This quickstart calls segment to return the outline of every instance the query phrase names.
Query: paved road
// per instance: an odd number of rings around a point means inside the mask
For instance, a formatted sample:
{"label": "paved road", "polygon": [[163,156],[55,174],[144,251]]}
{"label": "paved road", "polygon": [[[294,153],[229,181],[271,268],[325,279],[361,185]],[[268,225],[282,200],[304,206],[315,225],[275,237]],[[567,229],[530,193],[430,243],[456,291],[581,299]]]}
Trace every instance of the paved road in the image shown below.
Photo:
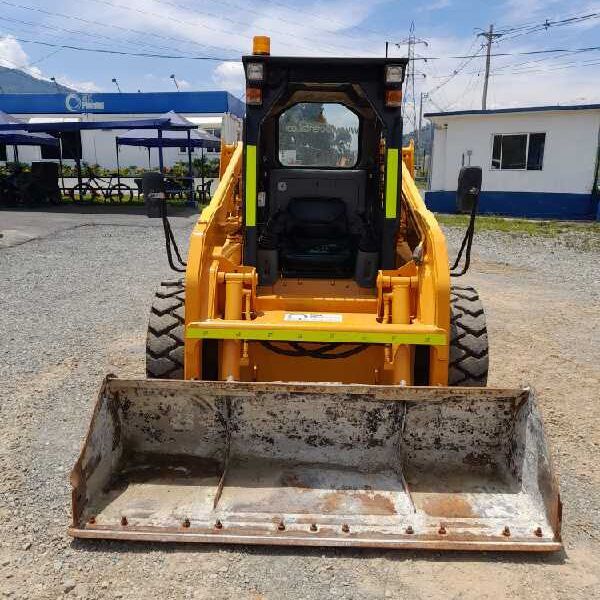
{"label": "paved road", "polygon": [[[113,206],[109,207],[85,206],[65,206],[43,210],[0,210],[0,249],[25,243],[38,238],[47,238],[66,230],[93,225],[107,225],[121,226],[126,225],[144,227],[161,227],[161,221],[146,218],[144,207]],[[190,208],[170,207],[170,217],[175,228],[193,222],[197,215],[197,209]]]}

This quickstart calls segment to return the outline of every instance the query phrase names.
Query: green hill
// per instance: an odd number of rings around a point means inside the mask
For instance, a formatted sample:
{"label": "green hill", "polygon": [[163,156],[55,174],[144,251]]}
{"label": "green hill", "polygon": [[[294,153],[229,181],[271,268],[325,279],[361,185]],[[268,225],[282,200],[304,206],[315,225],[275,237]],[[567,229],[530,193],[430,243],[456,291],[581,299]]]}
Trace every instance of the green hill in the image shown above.
{"label": "green hill", "polygon": [[58,88],[53,82],[38,79],[20,70],[0,67],[0,93],[10,94],[29,93],[55,93],[60,92],[62,93],[74,91],[72,89],[58,84]]}

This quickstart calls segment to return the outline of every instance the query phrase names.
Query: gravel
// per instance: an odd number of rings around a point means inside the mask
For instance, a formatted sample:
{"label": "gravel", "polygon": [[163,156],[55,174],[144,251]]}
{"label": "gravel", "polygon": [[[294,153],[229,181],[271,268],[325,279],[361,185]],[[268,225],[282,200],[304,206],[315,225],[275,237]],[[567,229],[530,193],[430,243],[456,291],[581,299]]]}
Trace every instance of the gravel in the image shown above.
{"label": "gravel", "polygon": [[[166,266],[161,230],[142,218],[129,223],[78,227],[0,250],[0,381],[0,534],[0,594],[7,598],[79,598],[244,599],[253,600],[291,598],[312,599],[469,598],[600,598],[598,518],[600,514],[600,475],[596,467],[600,445],[598,396],[600,381],[599,253],[585,252],[562,240],[486,232],[476,237],[472,271],[461,282],[476,285],[486,306],[492,346],[491,385],[535,384],[560,475],[564,506],[565,553],[550,556],[263,547],[234,547],[74,541],[66,536],[70,505],[68,475],[80,449],[100,380],[107,371],[124,376],[143,376],[147,312],[158,281],[174,277]],[[175,225],[177,235],[184,240],[192,221],[182,218]],[[450,227],[447,231],[453,255],[462,233]]]}

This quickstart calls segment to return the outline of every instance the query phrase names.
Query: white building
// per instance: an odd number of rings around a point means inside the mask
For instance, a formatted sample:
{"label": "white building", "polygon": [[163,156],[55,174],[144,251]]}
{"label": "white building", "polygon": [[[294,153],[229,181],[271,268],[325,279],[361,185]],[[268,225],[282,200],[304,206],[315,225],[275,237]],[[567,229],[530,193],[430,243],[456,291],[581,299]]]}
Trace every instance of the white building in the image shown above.
{"label": "white building", "polygon": [[434,127],[430,190],[426,194],[426,204],[436,212],[456,212],[455,189],[460,168],[467,165],[482,166],[483,180],[480,208],[481,213],[544,218],[585,219],[598,218],[600,146],[600,105],[551,106],[480,111],[482,110],[426,114]]}
{"label": "white building", "polygon": [[[225,91],[201,92],[117,93],[87,94],[0,94],[0,110],[28,122],[113,121],[156,118],[171,110],[175,111],[207,131],[229,143],[241,140],[244,103]],[[108,168],[116,168],[117,162],[115,139],[124,130],[87,130],[80,132],[69,132],[62,134],[63,152],[66,164],[74,164],[75,153],[79,152],[82,161]],[[122,167],[132,166],[149,167],[148,149],[122,146],[119,152],[119,162]],[[40,160],[56,161],[56,149],[34,146],[18,147],[19,161],[28,163]],[[179,161],[188,162],[187,148],[164,148],[164,164],[168,167]],[[12,150],[0,147],[0,162],[13,159]],[[157,149],[152,149],[149,163],[155,168],[158,163]],[[195,149],[194,156],[200,157],[201,149]]]}

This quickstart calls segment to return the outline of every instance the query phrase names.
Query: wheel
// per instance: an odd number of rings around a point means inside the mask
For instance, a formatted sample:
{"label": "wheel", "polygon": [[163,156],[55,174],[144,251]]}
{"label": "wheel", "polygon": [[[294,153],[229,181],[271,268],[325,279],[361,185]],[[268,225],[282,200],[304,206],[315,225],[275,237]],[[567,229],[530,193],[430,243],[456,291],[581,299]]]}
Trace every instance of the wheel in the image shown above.
{"label": "wheel", "polygon": [[146,372],[148,378],[183,379],[184,353],[184,326],[185,290],[182,282],[169,285],[162,285],[156,293],[151,309],[148,326],[146,348]]}
{"label": "wheel", "polygon": [[452,286],[451,291],[451,330],[449,376],[449,386],[484,387],[487,383],[489,360],[488,340],[485,316],[482,303],[475,289],[467,286]]}
{"label": "wheel", "polygon": [[80,185],[76,184],[71,188],[69,190],[69,195],[73,203],[80,204],[84,202],[87,194],[92,192],[90,187],[88,183],[83,183]]}
{"label": "wheel", "polygon": [[107,195],[110,201],[114,202],[121,203],[125,200],[127,202],[131,202],[133,199],[133,191],[128,185],[124,184],[116,184],[107,190]]}

